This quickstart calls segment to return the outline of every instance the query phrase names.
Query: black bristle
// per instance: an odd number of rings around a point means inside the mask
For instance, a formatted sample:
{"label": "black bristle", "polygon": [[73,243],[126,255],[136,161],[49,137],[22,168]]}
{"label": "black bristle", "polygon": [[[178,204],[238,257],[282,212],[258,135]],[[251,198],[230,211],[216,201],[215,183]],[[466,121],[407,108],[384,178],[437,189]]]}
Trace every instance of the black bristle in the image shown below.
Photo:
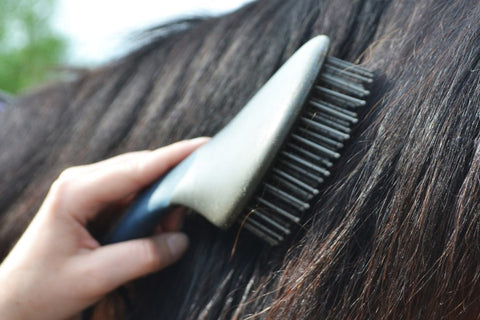
{"label": "black bristle", "polygon": [[345,140],[349,139],[352,126],[358,122],[357,109],[366,104],[365,97],[370,93],[363,86],[372,82],[373,74],[369,71],[354,64],[332,57],[327,57],[307,100],[296,124],[292,129],[288,138],[280,150],[272,167],[260,186],[254,199],[249,205],[246,212],[239,217],[239,222],[247,229],[272,245],[276,245],[282,241],[290,234],[293,227],[299,224],[304,213],[310,206],[312,200],[318,193],[319,187],[330,174],[330,169],[335,161],[340,157],[340,152]]}

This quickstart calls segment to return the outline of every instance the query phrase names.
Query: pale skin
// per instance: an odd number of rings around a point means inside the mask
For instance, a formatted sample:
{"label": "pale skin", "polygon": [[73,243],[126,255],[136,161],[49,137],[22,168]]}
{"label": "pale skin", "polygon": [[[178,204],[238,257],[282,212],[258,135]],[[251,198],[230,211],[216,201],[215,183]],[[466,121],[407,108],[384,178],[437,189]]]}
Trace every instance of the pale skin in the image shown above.
{"label": "pale skin", "polygon": [[181,213],[177,212],[169,216],[159,227],[159,233],[151,237],[102,246],[87,231],[86,224],[112,205],[125,204],[141,190],[160,177],[197,148],[206,142],[206,137],[181,142],[153,151],[144,151],[125,154],[97,163],[68,169],[61,174],[51,187],[40,209],[27,229],[0,267],[0,313],[3,319],[60,319],[75,318],[81,311],[101,298],[110,291],[131,280],[162,269],[178,260],[184,253],[188,245],[188,239],[185,234],[178,232],[181,222]]}

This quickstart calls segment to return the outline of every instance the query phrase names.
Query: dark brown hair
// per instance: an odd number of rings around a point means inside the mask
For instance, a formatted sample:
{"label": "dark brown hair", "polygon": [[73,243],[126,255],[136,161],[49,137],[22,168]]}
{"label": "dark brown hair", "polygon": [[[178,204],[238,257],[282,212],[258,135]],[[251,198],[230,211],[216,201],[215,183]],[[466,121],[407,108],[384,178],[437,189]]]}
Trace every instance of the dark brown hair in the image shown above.
{"label": "dark brown hair", "polygon": [[271,248],[244,234],[233,251],[237,229],[219,231],[194,214],[186,221],[185,229],[191,238],[192,246],[180,263],[164,271],[130,284],[121,304],[111,299],[118,310],[134,319],[243,319],[248,318],[287,319],[452,319],[477,318],[480,313],[480,218],[479,198],[480,156],[480,76],[480,5],[478,1],[282,0],[262,0],[223,17],[182,22],[152,31],[150,43],[121,59],[101,68],[84,72],[71,81],[52,85],[20,98],[16,104],[0,113],[0,255],[4,257],[36,211],[49,186],[62,169],[74,165],[95,161],[126,151],[156,147],[184,138],[213,134],[232,118],[248,99],[299,46],[315,35],[326,34],[332,38],[331,54],[343,59],[358,62],[377,73],[370,100],[372,107],[366,110],[352,143],[345,148],[342,159],[299,232],[282,246]]}

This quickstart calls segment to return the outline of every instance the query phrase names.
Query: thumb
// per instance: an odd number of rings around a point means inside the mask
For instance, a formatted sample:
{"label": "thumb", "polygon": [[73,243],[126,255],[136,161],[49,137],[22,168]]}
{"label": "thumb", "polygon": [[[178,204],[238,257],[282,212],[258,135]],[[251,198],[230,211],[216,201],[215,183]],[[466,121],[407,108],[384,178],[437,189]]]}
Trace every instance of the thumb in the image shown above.
{"label": "thumb", "polygon": [[104,294],[129,281],[134,279],[162,269],[177,261],[184,253],[188,246],[188,238],[184,233],[172,232],[170,233],[165,233],[152,237],[133,240],[122,242],[101,247],[92,252],[89,259],[94,265],[95,273],[98,276],[92,277],[92,281],[99,281],[94,286],[98,294]]}

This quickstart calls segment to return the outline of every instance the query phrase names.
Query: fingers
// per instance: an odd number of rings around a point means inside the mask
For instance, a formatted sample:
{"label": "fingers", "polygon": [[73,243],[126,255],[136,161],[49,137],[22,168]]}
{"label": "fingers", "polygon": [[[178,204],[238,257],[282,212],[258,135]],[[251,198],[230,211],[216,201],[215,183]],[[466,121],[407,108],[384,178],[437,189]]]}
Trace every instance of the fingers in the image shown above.
{"label": "fingers", "polygon": [[165,268],[179,259],[187,249],[188,245],[188,237],[182,233],[165,233],[154,237],[134,240],[133,240],[101,247],[97,249],[85,258],[84,265],[85,270],[88,270],[88,276],[99,280],[92,284],[97,287],[89,289],[95,294],[102,295],[131,280]]}
{"label": "fingers", "polygon": [[186,157],[197,148],[206,142],[209,138],[200,138],[179,142],[151,152],[137,152],[116,157],[94,164],[66,170],[53,185],[49,197],[54,199],[53,203],[57,206],[58,211],[67,212],[83,223],[91,219],[97,212],[108,204],[120,201],[139,191],[157,179]]}

